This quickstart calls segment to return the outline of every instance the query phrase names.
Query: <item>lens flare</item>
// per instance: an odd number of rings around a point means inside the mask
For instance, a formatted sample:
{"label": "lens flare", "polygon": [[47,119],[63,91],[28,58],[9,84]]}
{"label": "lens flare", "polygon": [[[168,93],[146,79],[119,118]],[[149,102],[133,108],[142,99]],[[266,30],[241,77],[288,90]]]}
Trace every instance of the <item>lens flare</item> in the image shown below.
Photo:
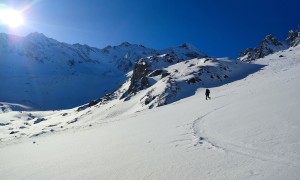
{"label": "lens flare", "polygon": [[21,12],[18,11],[13,9],[0,9],[0,20],[1,24],[4,24],[12,28],[15,28],[21,26],[24,22]]}

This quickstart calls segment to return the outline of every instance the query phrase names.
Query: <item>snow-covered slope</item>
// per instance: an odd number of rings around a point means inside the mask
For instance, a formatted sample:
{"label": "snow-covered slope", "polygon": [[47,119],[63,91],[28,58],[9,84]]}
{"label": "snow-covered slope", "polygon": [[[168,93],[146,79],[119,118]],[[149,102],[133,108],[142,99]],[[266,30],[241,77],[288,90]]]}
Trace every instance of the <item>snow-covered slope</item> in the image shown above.
{"label": "snow-covered slope", "polygon": [[[136,105],[137,101],[148,88],[144,89],[128,100],[120,103],[120,99],[115,99],[107,103],[95,105],[78,112],[76,108],[62,111],[24,112],[13,111],[1,114],[0,131],[1,135],[0,152],[0,165],[1,179],[79,179],[252,179],[298,179],[300,175],[300,123],[299,119],[300,95],[300,45],[259,59],[255,63],[259,66],[264,66],[261,70],[242,79],[220,86],[211,86],[212,100],[206,101],[204,95],[204,88],[200,87],[195,95],[168,105],[141,112],[136,112],[142,106]],[[203,59],[195,59],[187,62],[187,67],[182,62],[167,67],[163,70],[170,72],[180,66],[185,72],[189,72],[189,63],[203,66],[205,63],[213,68],[227,60],[212,60],[204,63]],[[182,71],[173,78],[179,81]],[[158,78],[155,87],[159,87],[158,83],[164,81]]]}
{"label": "snow-covered slope", "polygon": [[32,33],[25,37],[21,37],[0,33],[0,80],[1,84],[0,95],[0,99],[4,102],[22,104],[40,110],[51,110],[71,108],[101,97],[108,93],[114,92],[127,79],[126,73],[132,70],[134,63],[141,58],[153,55],[167,53],[185,57],[188,56],[193,57],[204,56],[206,55],[189,45],[185,44],[179,47],[162,50],[156,50],[139,45],[131,44],[125,42],[118,46],[109,46],[103,49],[98,49],[84,45],[76,44],[72,45],[59,42],[44,35],[39,33]]}
{"label": "snow-covered slope", "polygon": [[[163,179],[298,179],[300,175],[300,114],[299,110],[300,104],[300,46],[296,46],[255,61],[250,69],[256,65],[263,68],[257,72],[239,80],[220,86],[213,86],[221,81],[214,78],[211,82],[211,100],[206,101],[204,95],[204,88],[199,86],[196,94],[171,104],[145,111],[138,112],[142,106],[136,103],[152,88],[159,89],[164,82],[160,76],[146,76],[153,78],[154,83],[138,92],[126,101],[122,101],[117,98],[111,100],[107,103],[97,104],[79,111],[77,108],[61,111],[22,112],[12,111],[1,115],[0,171],[2,179]],[[189,76],[180,77],[184,73],[189,73],[205,65],[213,70],[232,62],[222,59],[211,59],[207,61],[201,58],[196,58],[192,60],[180,62],[163,68],[163,72],[172,72],[180,66],[177,74],[168,74],[177,82],[185,82]],[[238,72],[221,71],[217,73],[225,72],[230,77]],[[122,86],[130,87],[130,81]],[[190,74],[196,79],[194,73]],[[125,92],[119,92],[120,96]]]}
{"label": "snow-covered slope", "polygon": [[27,111],[31,110],[31,108],[20,104],[15,104],[3,102],[0,102],[0,114],[3,113],[9,112],[12,111]]}
{"label": "snow-covered slope", "polygon": [[[2,123],[6,124],[6,130],[3,139],[8,140],[17,137],[21,138],[34,136],[55,131],[60,131],[64,130],[78,121],[87,114],[93,114],[93,116],[98,116],[102,118],[111,118],[112,116],[129,115],[141,111],[169,104],[194,95],[199,88],[208,88],[220,86],[243,78],[261,69],[264,65],[250,64],[228,59],[198,58],[187,60],[189,57],[182,58],[182,56],[178,56],[166,54],[140,59],[135,65],[133,71],[127,75],[130,77],[118,90],[103,97],[90,102],[77,108],[69,110],[54,112],[20,112],[11,112],[10,118],[4,118],[7,116],[0,114],[0,118],[6,119]],[[60,117],[64,117],[62,122]]]}

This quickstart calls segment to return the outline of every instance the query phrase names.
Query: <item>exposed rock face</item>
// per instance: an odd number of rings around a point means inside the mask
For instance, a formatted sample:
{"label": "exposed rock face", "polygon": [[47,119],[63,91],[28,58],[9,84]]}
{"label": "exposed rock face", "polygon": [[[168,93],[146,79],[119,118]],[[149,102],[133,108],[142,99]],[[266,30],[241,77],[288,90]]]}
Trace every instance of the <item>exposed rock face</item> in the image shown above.
{"label": "exposed rock face", "polygon": [[108,94],[103,97],[92,101],[87,104],[86,104],[82,106],[78,107],[77,111],[81,111],[87,109],[85,108],[91,107],[98,104],[105,104],[111,100],[114,99],[114,98],[116,94],[117,93],[111,93],[113,94]]}
{"label": "exposed rock face", "polygon": [[299,26],[297,31],[290,30],[288,34],[288,36],[286,40],[282,41],[279,40],[275,37],[271,35],[266,36],[266,38],[261,42],[259,47],[257,48],[248,48],[243,52],[240,53],[238,57],[239,60],[248,62],[251,61],[261,58],[279,51],[287,49],[290,47],[294,47],[300,44],[300,26]]}
{"label": "exposed rock face", "polygon": [[147,88],[151,86],[150,82],[149,81],[149,77],[151,77],[161,75],[161,79],[167,76],[166,72],[162,70],[156,68],[161,68],[183,61],[184,59],[180,57],[173,55],[169,54],[165,54],[163,55],[153,56],[146,58],[142,58],[138,61],[136,63],[133,69],[133,73],[130,81],[130,85],[127,91],[123,94],[122,98],[128,97],[135,94],[135,93],[139,91]]}
{"label": "exposed rock face", "polygon": [[261,58],[261,56],[260,49],[258,48],[247,48],[244,52],[240,52],[239,57],[240,60],[243,61],[253,61],[253,60]]}
{"label": "exposed rock face", "polygon": [[152,85],[149,80],[149,77],[160,75],[160,78],[164,78],[170,74],[164,70],[160,69],[189,59],[197,58],[208,57],[200,51],[195,48],[189,44],[185,43],[180,46],[176,48],[169,49],[163,50],[159,53],[157,55],[151,56],[144,58],[139,59],[134,66],[129,88],[123,95],[121,98],[129,98],[137,92],[144,89],[148,88]]}
{"label": "exposed rock face", "polygon": [[128,94],[134,94],[139,91],[149,87],[150,85],[149,81],[147,76],[148,76],[151,71],[151,65],[148,61],[144,59],[140,59],[135,65],[134,67],[133,74],[131,78],[131,82],[127,92],[123,95],[125,96]]}
{"label": "exposed rock face", "polygon": [[261,42],[260,47],[263,51],[262,52],[263,54],[272,53],[273,53],[275,48],[274,49],[274,45],[275,47],[279,47],[285,45],[281,42],[275,37],[271,35],[269,35]]}
{"label": "exposed rock face", "polygon": [[260,47],[258,48],[249,48],[244,51],[246,52],[241,52],[239,56],[239,59],[242,61],[252,61],[256,59],[262,58],[268,55],[281,50],[288,48],[286,42],[282,42],[275,37],[271,35],[269,35],[260,43]]}
{"label": "exposed rock face", "polygon": [[300,26],[298,26],[298,31],[296,31],[290,30],[288,34],[288,36],[286,40],[287,41],[288,41],[291,47],[294,47],[300,44]]}
{"label": "exposed rock face", "polygon": [[180,89],[180,87],[176,81],[171,77],[167,77],[164,81],[165,81],[165,85],[163,91],[159,93],[157,93],[155,88],[153,88],[146,93],[145,96],[140,99],[140,104],[143,106],[148,106],[149,109],[156,107],[162,106],[167,104],[171,102],[168,102],[173,98],[175,98]]}

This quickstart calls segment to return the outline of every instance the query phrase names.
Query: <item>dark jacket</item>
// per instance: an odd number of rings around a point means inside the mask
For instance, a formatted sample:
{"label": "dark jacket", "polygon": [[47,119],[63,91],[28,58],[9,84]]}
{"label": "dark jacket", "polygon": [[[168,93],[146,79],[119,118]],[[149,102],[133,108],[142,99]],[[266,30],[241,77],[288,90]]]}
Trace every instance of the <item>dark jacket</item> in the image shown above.
{"label": "dark jacket", "polygon": [[210,94],[210,90],[208,88],[207,90],[206,88],[205,95],[209,95]]}

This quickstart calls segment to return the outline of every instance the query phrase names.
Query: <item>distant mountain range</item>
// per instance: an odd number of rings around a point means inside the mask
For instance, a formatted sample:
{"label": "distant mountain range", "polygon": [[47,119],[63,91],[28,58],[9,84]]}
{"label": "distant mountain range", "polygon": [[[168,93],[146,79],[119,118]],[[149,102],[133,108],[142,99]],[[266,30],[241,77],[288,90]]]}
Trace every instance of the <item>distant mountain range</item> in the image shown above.
{"label": "distant mountain range", "polygon": [[35,109],[52,109],[69,108],[77,106],[103,96],[108,93],[113,92],[126,81],[128,77],[127,73],[133,69],[135,63],[141,58],[163,54],[167,54],[185,59],[206,57],[206,55],[189,44],[184,44],[178,47],[161,50],[157,50],[138,45],[125,42],[117,46],[108,46],[103,49],[99,49],[85,45],[76,44],[72,45],[56,41],[40,33],[32,33],[25,37],[21,37],[0,33],[0,79],[1,85],[0,98],[0,102],[4,102],[17,103],[29,106]]}
{"label": "distant mountain range", "polygon": [[191,45],[186,43],[174,48],[159,50],[125,42],[117,46],[108,46],[102,49],[91,47],[87,45],[61,43],[40,33],[32,33],[25,37],[22,37],[0,33],[0,79],[1,85],[0,102],[19,104],[38,110],[52,110],[72,108],[78,106],[80,110],[99,104],[104,104],[116,99],[126,101],[139,97],[136,103],[142,108],[150,108],[171,103],[194,94],[197,89],[218,86],[242,78],[260,69],[261,66],[242,63],[257,59],[281,50],[298,45],[300,41],[300,35],[299,31],[289,31],[288,38],[284,41],[280,41],[273,36],[269,35],[262,41],[259,48],[249,48],[239,56],[239,60],[232,60],[224,58],[213,58],[200,51]]}

